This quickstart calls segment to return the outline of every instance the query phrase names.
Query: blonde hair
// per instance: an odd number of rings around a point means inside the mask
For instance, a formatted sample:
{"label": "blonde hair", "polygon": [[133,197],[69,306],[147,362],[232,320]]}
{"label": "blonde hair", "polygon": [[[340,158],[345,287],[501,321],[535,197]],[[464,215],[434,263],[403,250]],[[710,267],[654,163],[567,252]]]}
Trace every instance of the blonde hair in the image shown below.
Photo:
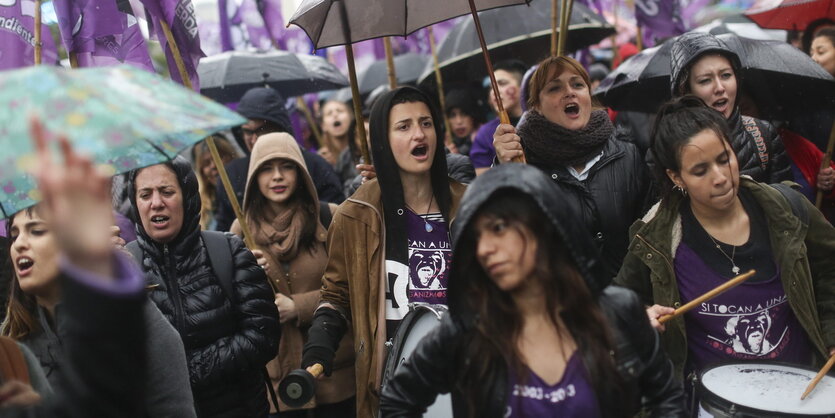
{"label": "blonde hair", "polygon": [[[195,173],[198,181],[198,188],[201,201],[200,226],[203,230],[207,229],[212,221],[215,208],[216,198],[216,191],[214,179],[209,179],[204,176],[203,170],[206,166],[203,161],[203,156],[210,151],[205,140],[194,145],[192,152]],[[225,138],[219,135],[212,135],[219,154],[225,164],[238,157],[238,153],[232,144]]]}

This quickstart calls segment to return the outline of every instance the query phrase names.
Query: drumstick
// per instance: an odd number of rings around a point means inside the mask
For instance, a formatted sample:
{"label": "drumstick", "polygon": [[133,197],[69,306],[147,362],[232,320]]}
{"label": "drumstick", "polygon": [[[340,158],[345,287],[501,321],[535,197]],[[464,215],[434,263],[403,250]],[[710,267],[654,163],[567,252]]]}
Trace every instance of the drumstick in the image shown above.
{"label": "drumstick", "polygon": [[754,275],[756,271],[752,269],[745,273],[737,276],[736,277],[709,291],[675,310],[674,314],[665,315],[658,318],[658,322],[662,324],[694,308],[701,303],[718,295],[743,282]]}
{"label": "drumstick", "polygon": [[807,387],[800,399],[803,400],[813,391],[816,386],[828,372],[835,364],[835,354],[833,354],[826,363]]}
{"label": "drumstick", "polygon": [[324,370],[323,366],[321,364],[317,363],[315,364],[310,366],[305,370],[309,373],[315,378],[318,378],[320,374],[321,375]]}

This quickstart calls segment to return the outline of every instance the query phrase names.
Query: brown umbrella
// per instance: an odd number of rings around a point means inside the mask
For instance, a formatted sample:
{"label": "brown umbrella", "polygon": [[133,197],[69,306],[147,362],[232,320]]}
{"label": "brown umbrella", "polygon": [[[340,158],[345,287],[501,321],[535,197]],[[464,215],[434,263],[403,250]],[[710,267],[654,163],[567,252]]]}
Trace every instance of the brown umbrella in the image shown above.
{"label": "brown umbrella", "polygon": [[[345,0],[304,0],[289,21],[302,28],[314,43],[314,47],[321,48],[338,45],[345,45],[354,105],[355,117],[361,116],[361,105],[351,44],[359,41],[386,36],[405,36],[421,28],[455,17],[469,13],[473,15],[480,38],[488,71],[502,120],[510,123],[498,96],[498,89],[476,12],[504,6],[529,3],[531,0],[351,0],[350,8],[346,7]],[[358,121],[357,126],[363,158],[370,162],[365,136],[364,125]]]}

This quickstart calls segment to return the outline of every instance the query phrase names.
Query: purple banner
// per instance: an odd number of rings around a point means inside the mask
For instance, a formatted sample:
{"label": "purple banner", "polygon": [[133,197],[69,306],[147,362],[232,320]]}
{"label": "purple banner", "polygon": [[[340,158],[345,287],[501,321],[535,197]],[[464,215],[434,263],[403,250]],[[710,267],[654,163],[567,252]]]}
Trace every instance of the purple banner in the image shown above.
{"label": "purple banner", "polygon": [[659,39],[682,34],[685,30],[680,14],[680,5],[678,0],[635,0],[635,17],[638,24],[642,29],[644,33],[644,39],[646,46],[652,46]]}
{"label": "purple banner", "polygon": [[[302,52],[288,48],[285,39],[285,33],[296,31],[302,32],[298,27],[294,26],[291,28],[285,28],[284,21],[281,10],[281,4],[280,0],[254,0],[257,8],[261,15],[264,23],[264,28],[276,44],[279,49],[294,52]],[[311,48],[308,47],[304,53],[310,53]]]}
{"label": "purple banner", "polygon": [[238,14],[239,24],[243,26],[246,30],[247,38],[247,43],[258,50],[269,50],[273,48],[273,41],[270,30],[268,29],[260,12],[256,0],[243,0],[238,10]]}
{"label": "purple banner", "polygon": [[199,82],[196,69],[200,58],[205,56],[201,50],[197,22],[191,0],[142,0],[152,24],[155,34],[165,52],[170,74],[173,80],[185,85],[177,67],[160,22],[165,21],[170,27],[175,42],[183,59],[187,74],[191,81],[192,87],[195,91],[199,91]]}
{"label": "purple banner", "polygon": [[[35,44],[34,27],[35,2],[31,0],[0,0],[0,70],[19,68],[34,65],[34,49]],[[42,56],[42,63],[49,65],[57,64],[57,53],[54,40],[47,25],[43,24],[41,28]]]}

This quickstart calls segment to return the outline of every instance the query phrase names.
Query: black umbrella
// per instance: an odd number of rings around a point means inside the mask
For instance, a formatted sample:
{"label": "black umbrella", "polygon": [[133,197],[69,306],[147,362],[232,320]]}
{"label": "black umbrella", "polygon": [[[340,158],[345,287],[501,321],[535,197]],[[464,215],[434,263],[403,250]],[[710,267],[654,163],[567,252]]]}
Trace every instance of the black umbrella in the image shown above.
{"label": "black umbrella", "polygon": [[[428,56],[412,52],[396,56],[393,58],[398,85],[409,84],[414,84],[420,75],[423,69],[432,59]],[[366,70],[358,75],[359,92],[362,96],[370,93],[379,86],[388,84],[387,65],[385,60],[374,61]]]}
{"label": "black umbrella", "polygon": [[319,56],[292,53],[284,51],[254,52],[231,51],[201,59],[198,68],[202,94],[221,102],[237,102],[247,90],[256,87],[270,86],[286,97],[293,97],[309,93],[340,88],[349,85],[348,79],[333,65]]}
{"label": "black umbrella", "polygon": [[[741,83],[740,90],[750,97],[756,105],[762,118],[783,120],[794,115],[822,108],[835,108],[835,79],[805,54],[785,42],[766,40],[756,40],[729,34],[716,36],[740,57],[742,67],[737,77]],[[616,110],[633,110],[654,113],[660,105],[671,98],[670,85],[670,51],[675,37],[659,46],[642,51],[626,61],[604,79],[595,91],[595,95],[603,104]]]}
{"label": "black umbrella", "polygon": [[[551,0],[536,0],[527,5],[510,6],[500,9],[484,11],[479,13],[487,47],[494,61],[506,59],[518,59],[531,66],[550,54],[551,18]],[[487,74],[474,24],[472,19],[462,19],[451,30],[438,48],[438,59],[444,83],[472,82],[474,76],[482,77]],[[565,51],[572,51],[594,44],[615,33],[615,29],[585,5],[575,2],[571,10],[569,30]],[[430,61],[423,70],[419,80],[419,84],[435,82],[434,67]]]}

